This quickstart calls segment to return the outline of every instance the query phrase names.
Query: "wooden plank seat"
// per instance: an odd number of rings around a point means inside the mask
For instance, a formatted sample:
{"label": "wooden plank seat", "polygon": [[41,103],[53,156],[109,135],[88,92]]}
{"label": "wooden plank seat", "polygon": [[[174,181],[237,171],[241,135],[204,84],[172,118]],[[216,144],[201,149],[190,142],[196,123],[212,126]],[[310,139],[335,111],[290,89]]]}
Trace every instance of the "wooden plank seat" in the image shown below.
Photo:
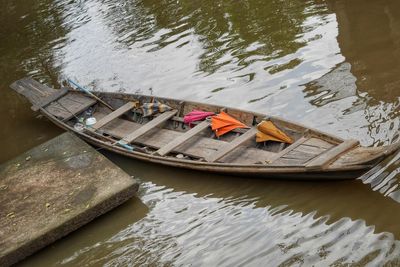
{"label": "wooden plank seat", "polygon": [[258,131],[256,127],[255,127],[248,129],[245,133],[236,138],[232,141],[225,145],[215,153],[209,157],[205,159],[209,162],[213,162],[217,161],[226,155],[230,152],[237,148],[244,143],[251,139],[255,137],[257,132]]}
{"label": "wooden plank seat", "polygon": [[92,127],[95,131],[96,130],[102,127],[111,121],[121,116],[125,113],[134,108],[136,103],[134,102],[129,102],[127,103],[116,110],[110,113],[95,123]]}
{"label": "wooden plank seat", "polygon": [[40,83],[33,79],[29,77],[16,81],[10,86],[16,91],[21,94],[25,96],[35,105],[39,104],[43,99],[49,96],[55,92],[56,90]]}
{"label": "wooden plank seat", "polygon": [[277,160],[281,158],[293,150],[297,147],[304,143],[308,138],[303,136],[303,137],[299,139],[295,142],[275,155],[275,157],[270,160],[270,163],[274,163]]}
{"label": "wooden plank seat", "polygon": [[340,144],[330,149],[326,150],[326,152],[321,154],[317,157],[311,161],[306,164],[307,169],[308,168],[316,168],[323,167],[336,159],[341,155],[346,152],[355,147],[359,145],[359,141],[351,139],[350,140],[346,140]]}
{"label": "wooden plank seat", "polygon": [[39,109],[44,107],[48,105],[52,102],[57,100],[66,95],[69,91],[69,89],[64,87],[58,90],[54,93],[47,97],[43,99],[37,104],[32,106],[32,110],[35,111],[39,110]]}
{"label": "wooden plank seat", "polygon": [[335,144],[329,143],[317,137],[310,136],[306,132],[305,135],[297,140],[297,141],[280,152],[276,156],[271,162],[271,163],[275,165],[282,166],[289,164],[293,164],[297,166],[305,166],[306,163],[312,160],[320,155],[329,149],[335,146]]}
{"label": "wooden plank seat", "polygon": [[206,129],[210,127],[210,122],[205,120],[198,124],[194,127],[180,135],[180,136],[158,150],[155,153],[161,156],[163,156],[167,154],[173,150],[180,145],[181,145],[186,142],[193,137]]}
{"label": "wooden plank seat", "polygon": [[68,121],[68,120],[84,111],[97,102],[95,99],[88,97],[77,92],[71,92],[56,101],[49,104],[49,105],[44,109],[54,116],[64,121]]}
{"label": "wooden plank seat", "polygon": [[28,98],[33,105],[31,109],[36,110],[38,106],[42,106],[43,101],[52,95],[58,92],[56,90],[38,82],[29,77],[28,77],[17,81],[13,83],[10,87],[20,94],[23,95]]}
{"label": "wooden plank seat", "polygon": [[[172,150],[174,152],[183,154],[195,158],[205,158],[209,157],[229,142],[208,138],[200,135],[196,135],[191,138],[190,142],[185,142]],[[239,146],[239,147],[227,155],[220,159],[221,161],[229,163],[250,164],[268,161],[275,153],[255,148],[251,148],[244,146]],[[135,143],[158,149],[179,138],[184,133],[172,130],[156,128],[150,131],[144,136],[142,136],[132,142]],[[119,118],[117,118],[101,128],[104,133],[119,139],[121,139],[129,133],[143,126],[141,124]],[[96,112],[94,115],[98,120],[105,116],[105,114],[101,112]]]}
{"label": "wooden plank seat", "polygon": [[161,114],[142,126],[138,129],[135,130],[122,138],[122,140],[126,142],[126,143],[130,143],[134,141],[140,137],[144,135],[153,129],[157,127],[174,116],[177,112],[177,110],[170,110],[172,111],[167,111]]}

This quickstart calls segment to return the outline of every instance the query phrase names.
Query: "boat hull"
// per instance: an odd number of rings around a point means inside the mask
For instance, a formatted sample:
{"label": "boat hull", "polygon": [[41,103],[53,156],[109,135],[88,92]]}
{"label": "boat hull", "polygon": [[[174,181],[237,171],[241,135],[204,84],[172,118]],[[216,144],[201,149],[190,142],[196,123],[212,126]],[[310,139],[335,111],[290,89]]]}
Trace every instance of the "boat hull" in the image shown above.
{"label": "boat hull", "polygon": [[95,138],[83,132],[78,132],[73,128],[59,120],[43,109],[40,110],[42,114],[59,127],[67,131],[73,132],[86,141],[94,146],[99,147],[118,154],[134,159],[176,168],[182,168],[186,169],[220,174],[227,175],[268,179],[306,180],[350,180],[358,178],[372,168],[372,166],[352,166],[345,169],[317,170],[309,170],[298,167],[271,167],[263,165],[258,166],[250,165],[222,164],[212,164],[204,162],[196,162],[181,160],[170,158],[160,157],[139,152],[131,152],[117,146],[113,146],[108,143]]}
{"label": "boat hull", "polygon": [[[28,77],[14,82],[11,86],[16,92],[24,96],[33,104],[32,109],[40,112],[57,126],[74,133],[92,145],[132,158],[158,164],[206,172],[270,179],[313,180],[354,179],[360,176],[384,159],[400,149],[400,142],[385,147],[362,147],[357,140],[348,140],[284,119],[259,113],[195,102],[164,98],[156,98],[160,102],[172,109],[143,122],[143,111],[139,108],[141,104],[153,103],[155,97],[149,96],[130,94],[95,92],[90,93],[77,91],[70,88],[55,90]],[[201,132],[209,127],[206,120],[190,129],[185,125],[183,115],[188,114],[194,110],[201,110],[216,113],[223,111],[247,125],[249,129],[236,129],[221,138],[216,138],[210,128],[207,134]],[[289,136],[293,142],[288,145],[280,142],[264,142],[261,147],[254,138],[258,125],[265,121],[269,121]],[[83,126],[80,132],[74,128],[79,117],[86,113],[95,118],[98,125],[88,128]],[[121,145],[121,139],[129,145]],[[104,110],[104,106],[110,106]]]}

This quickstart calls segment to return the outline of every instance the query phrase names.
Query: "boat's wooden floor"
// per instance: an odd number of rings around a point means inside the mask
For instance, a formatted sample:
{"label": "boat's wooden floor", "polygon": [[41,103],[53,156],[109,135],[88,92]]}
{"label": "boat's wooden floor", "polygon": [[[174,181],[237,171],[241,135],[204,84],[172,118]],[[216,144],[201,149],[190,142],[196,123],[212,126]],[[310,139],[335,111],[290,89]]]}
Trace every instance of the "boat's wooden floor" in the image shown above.
{"label": "boat's wooden floor", "polygon": [[76,92],[70,92],[70,93],[51,103],[45,108],[48,112],[60,119],[66,121],[72,118],[78,114],[84,111],[88,108],[98,102],[94,99]]}
{"label": "boat's wooden floor", "polygon": [[[308,138],[300,145],[286,154],[274,161],[273,165],[284,166],[284,165],[295,166],[302,166],[306,163],[334,145],[320,139],[314,138]],[[196,158],[206,158],[210,157],[223,147],[229,143],[227,142],[198,135],[193,137],[187,142],[172,150],[177,153],[181,153]],[[219,162],[238,164],[268,164],[271,160],[276,158],[277,153],[267,151],[242,145],[220,159]],[[184,133],[182,132],[159,128],[154,128],[145,135],[137,139],[134,143],[141,144],[153,148],[158,149],[164,146]],[[104,133],[114,137],[120,139],[143,126],[144,125],[120,118],[116,118],[101,128]],[[98,111],[93,115],[98,120],[108,115],[102,111]]]}

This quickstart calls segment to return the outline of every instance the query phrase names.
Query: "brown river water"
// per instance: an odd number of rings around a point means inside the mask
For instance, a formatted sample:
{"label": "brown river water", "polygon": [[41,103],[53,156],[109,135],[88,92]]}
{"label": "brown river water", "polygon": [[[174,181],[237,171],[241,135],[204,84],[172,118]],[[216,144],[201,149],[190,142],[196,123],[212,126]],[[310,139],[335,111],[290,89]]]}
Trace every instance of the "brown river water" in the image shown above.
{"label": "brown river water", "polygon": [[[357,138],[365,145],[377,146],[392,143],[399,138],[400,112],[400,2],[396,0],[240,0],[191,1],[187,0],[98,0],[76,1],[50,0],[0,0],[0,148],[0,163],[5,161],[62,132],[47,120],[31,111],[28,102],[9,89],[9,83],[28,75],[53,86],[58,86],[62,79],[71,78],[91,89],[149,94],[224,105],[277,115],[347,138]],[[136,161],[101,151],[109,158],[141,182],[138,197],[20,263],[23,266],[400,266],[400,153],[388,159],[370,173],[354,181],[314,182],[293,182],[220,176],[163,167]]]}

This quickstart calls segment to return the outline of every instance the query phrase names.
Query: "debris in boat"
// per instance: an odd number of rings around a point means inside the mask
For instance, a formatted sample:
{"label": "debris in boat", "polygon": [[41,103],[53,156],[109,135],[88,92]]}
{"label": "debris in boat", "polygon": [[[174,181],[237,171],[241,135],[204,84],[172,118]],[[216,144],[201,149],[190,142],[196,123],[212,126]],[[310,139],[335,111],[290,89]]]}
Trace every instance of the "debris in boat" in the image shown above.
{"label": "debris in boat", "polygon": [[24,159],[27,161],[29,161],[31,158],[31,156],[29,156]]}
{"label": "debris in boat", "polygon": [[177,153],[176,158],[181,159],[182,159],[186,157],[182,154],[178,154]]}
{"label": "debris in boat", "polygon": [[81,123],[79,122],[74,124],[74,129],[79,132],[82,132],[85,128],[85,126]]}
{"label": "debris in boat", "polygon": [[129,145],[129,143],[121,139],[121,141],[120,139],[117,143],[116,141],[116,144],[130,151],[133,151],[135,148],[133,146]]}
{"label": "debris in boat", "polygon": [[96,124],[97,121],[96,118],[92,117],[90,117],[86,119],[85,122],[86,126],[89,127],[94,126],[92,125]]}
{"label": "debris in boat", "polygon": [[[65,133],[7,162],[0,165],[0,193],[1,212],[0,221],[0,266],[9,266],[73,231],[131,198],[137,192],[138,184],[133,178],[72,133]],[[64,152],[68,153],[74,161],[64,162]],[[24,164],[18,169],[8,168],[23,160]],[[24,161],[33,154],[35,160]],[[89,153],[82,154],[83,149]],[[47,147],[48,151],[44,152]]]}

